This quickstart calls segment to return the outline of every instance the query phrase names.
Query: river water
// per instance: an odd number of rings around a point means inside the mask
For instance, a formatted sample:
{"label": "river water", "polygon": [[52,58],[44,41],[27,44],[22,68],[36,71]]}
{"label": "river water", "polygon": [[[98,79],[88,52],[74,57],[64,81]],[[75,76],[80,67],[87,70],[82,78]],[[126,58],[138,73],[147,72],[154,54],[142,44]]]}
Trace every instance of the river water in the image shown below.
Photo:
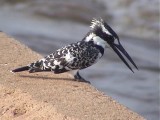
{"label": "river water", "polygon": [[[116,20],[110,22],[120,35],[121,42],[124,47],[132,57],[135,62],[139,68],[139,72],[134,68],[135,73],[133,74],[122,62],[118,57],[111,49],[107,48],[103,57],[98,63],[91,67],[81,71],[80,72],[83,77],[91,82],[91,84],[108,95],[117,100],[117,101],[150,120],[158,120],[159,116],[159,75],[160,71],[159,66],[159,44],[158,40],[157,27],[153,25],[157,25],[157,21],[154,21],[154,24],[148,26],[143,30],[141,30],[141,27],[137,28],[133,25],[128,27],[123,21],[123,14],[129,15],[122,9],[123,4],[121,2],[118,16],[116,10],[113,13],[112,17],[119,18],[120,21],[116,22]],[[47,17],[50,15],[43,14],[49,12],[45,9],[39,14],[31,14],[31,10],[26,9],[26,4],[22,3],[24,4],[12,5],[5,4],[2,6],[0,6],[0,30],[1,30],[11,35],[17,39],[21,42],[25,44],[35,51],[45,56],[46,55],[65,45],[81,40],[89,30],[89,25],[88,21],[92,19],[86,15],[82,15],[81,20],[77,22],[78,18],[77,17],[75,21],[75,16],[70,20],[69,18],[65,19],[65,16],[60,16],[57,20],[57,16]],[[105,18],[104,12],[108,15],[111,11],[119,3],[113,0],[112,8],[108,8],[108,11],[103,8],[104,13],[100,12],[101,8],[94,4],[95,8],[96,7],[100,9],[95,15],[100,14]],[[133,23],[137,25],[138,24],[143,26],[144,23],[133,20]],[[93,6],[91,3],[87,3],[88,9],[94,12],[91,6]],[[128,2],[124,5],[129,4],[131,8],[135,3],[131,5]],[[116,24],[121,24],[118,28]],[[134,26],[132,30],[129,30],[132,26]],[[106,1],[102,0],[100,1],[106,3]],[[74,8],[74,3],[71,8]],[[33,9],[36,11],[36,7]],[[124,34],[124,30],[127,30]],[[121,27],[123,25],[126,27]],[[63,3],[63,0],[60,1]]]}

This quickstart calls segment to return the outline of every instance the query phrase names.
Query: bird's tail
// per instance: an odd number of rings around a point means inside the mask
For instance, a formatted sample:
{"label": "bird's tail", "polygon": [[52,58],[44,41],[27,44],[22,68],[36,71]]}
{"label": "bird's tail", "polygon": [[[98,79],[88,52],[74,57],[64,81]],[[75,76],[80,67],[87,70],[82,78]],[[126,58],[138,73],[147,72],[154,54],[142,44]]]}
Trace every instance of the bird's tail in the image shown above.
{"label": "bird's tail", "polygon": [[28,66],[22,66],[24,67],[17,68],[11,71],[12,72],[20,72],[29,70],[31,68]]}
{"label": "bird's tail", "polygon": [[34,62],[28,65],[29,66],[25,66],[18,68],[17,68],[11,71],[12,72],[16,72],[29,71],[29,73],[39,72],[46,71],[50,71],[50,69],[44,69],[43,64],[42,62],[44,61],[40,60],[35,62]]}

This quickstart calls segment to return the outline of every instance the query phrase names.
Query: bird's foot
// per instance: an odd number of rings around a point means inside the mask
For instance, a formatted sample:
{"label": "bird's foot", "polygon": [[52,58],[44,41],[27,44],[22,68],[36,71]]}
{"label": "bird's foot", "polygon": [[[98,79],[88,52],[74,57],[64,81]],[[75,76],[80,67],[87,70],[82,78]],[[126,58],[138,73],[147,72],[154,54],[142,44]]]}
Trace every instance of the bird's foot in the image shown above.
{"label": "bird's foot", "polygon": [[91,84],[91,83],[80,76],[79,72],[78,71],[76,75],[74,75],[75,81],[88,83]]}

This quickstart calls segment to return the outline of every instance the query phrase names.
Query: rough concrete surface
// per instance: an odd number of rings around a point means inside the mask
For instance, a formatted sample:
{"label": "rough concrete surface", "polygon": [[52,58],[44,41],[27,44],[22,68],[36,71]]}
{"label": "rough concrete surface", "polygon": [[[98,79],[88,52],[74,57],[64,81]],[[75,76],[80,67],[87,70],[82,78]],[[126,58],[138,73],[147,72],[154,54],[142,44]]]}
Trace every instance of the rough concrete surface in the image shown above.
{"label": "rough concrete surface", "polygon": [[108,96],[97,90],[91,85],[84,83],[76,82],[71,79],[68,74],[62,74],[56,75],[51,72],[38,73],[30,74],[27,72],[16,73],[16,74],[10,72],[10,70],[17,67],[22,66],[39,59],[43,57],[30,49],[12,38],[1,32],[0,33],[0,119],[3,120],[65,120],[144,120],[144,118],[133,112],[124,106],[120,104]]}

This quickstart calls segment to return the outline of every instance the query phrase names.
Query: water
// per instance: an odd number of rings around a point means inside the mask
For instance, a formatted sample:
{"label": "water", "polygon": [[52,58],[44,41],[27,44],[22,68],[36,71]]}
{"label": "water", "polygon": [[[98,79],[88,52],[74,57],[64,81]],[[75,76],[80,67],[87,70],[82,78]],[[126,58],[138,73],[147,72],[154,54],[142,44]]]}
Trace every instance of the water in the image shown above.
{"label": "water", "polygon": [[[115,19],[111,24],[120,34],[121,43],[131,56],[139,68],[139,72],[134,68],[135,73],[133,74],[122,62],[118,57],[111,49],[107,49],[104,56],[98,63],[91,67],[81,71],[82,76],[88,80],[90,80],[93,85],[100,90],[111,96],[118,101],[146,118],[150,120],[157,120],[159,113],[159,73],[160,71],[158,62],[159,62],[158,54],[159,50],[158,41],[157,28],[152,26],[151,33],[149,32],[147,28],[140,34],[135,36],[139,31],[129,29],[130,27],[127,28],[124,23],[121,22],[119,29],[116,26],[117,23]],[[60,47],[73,42],[81,40],[89,30],[89,26],[87,21],[90,21],[90,19],[84,15],[81,20],[77,22],[77,19],[73,19],[73,16],[71,19],[53,18],[44,15],[34,14],[30,12],[24,4],[19,4],[15,6],[4,5],[4,7],[0,6],[0,30],[4,31],[13,36],[21,42],[27,45],[34,50],[44,55],[51,53]],[[114,0],[113,4],[112,2],[113,7],[122,7]],[[122,9],[121,14],[123,15],[119,15],[119,19],[123,17],[124,12]],[[148,39],[143,36],[145,31]],[[117,18],[116,13],[113,12],[113,16]],[[123,32],[125,28],[129,32]],[[93,6],[90,2],[86,4]],[[151,24],[157,24],[157,21],[153,21],[155,22]],[[136,4],[134,1],[134,5]],[[121,26],[125,26],[124,28]]]}

